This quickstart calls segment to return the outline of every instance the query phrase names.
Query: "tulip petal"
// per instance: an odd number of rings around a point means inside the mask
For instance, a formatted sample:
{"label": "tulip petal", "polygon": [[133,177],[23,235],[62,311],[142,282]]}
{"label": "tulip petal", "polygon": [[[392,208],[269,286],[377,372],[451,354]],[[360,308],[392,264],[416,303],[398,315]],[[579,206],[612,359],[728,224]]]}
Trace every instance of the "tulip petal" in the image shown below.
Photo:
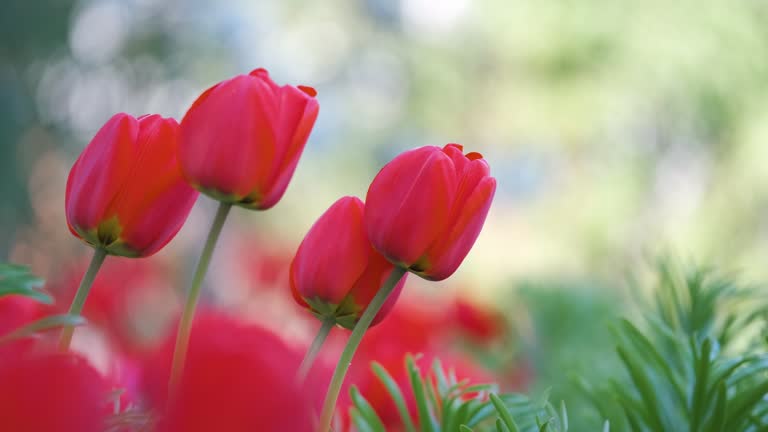
{"label": "tulip petal", "polygon": [[138,121],[126,114],[121,113],[115,115],[100,129],[72,167],[67,181],[65,198],[67,222],[81,237],[88,231],[96,229],[111,201],[128,179],[133,165],[134,155],[136,150],[134,144],[139,131]]}
{"label": "tulip petal", "polygon": [[363,226],[364,203],[357,197],[344,197],[332,205],[314,224],[302,242],[291,264],[291,280],[297,293],[304,299],[319,299],[326,303],[339,305],[344,299],[349,290],[362,275],[368,264],[370,247]]}
{"label": "tulip petal", "polygon": [[421,276],[430,280],[442,280],[453,274],[462,262],[474,244],[481,231],[489,210],[496,188],[496,180],[492,177],[484,177],[472,191],[466,199],[456,203],[460,210],[454,214],[458,217],[453,222],[449,231],[443,234],[437,242],[431,247],[425,256],[425,261],[430,264]]}
{"label": "tulip petal", "polygon": [[292,177],[319,112],[319,105],[316,99],[310,96],[305,92],[291,86],[283,86],[281,92],[279,122],[277,129],[277,147],[281,153],[276,155],[271,174],[260,190],[267,191],[258,207],[259,209],[268,209],[275,205],[282,197]]}
{"label": "tulip petal", "polygon": [[263,80],[241,75],[220,84],[204,94],[195,102],[182,120],[180,144],[180,163],[185,176],[193,185],[207,191],[215,191],[230,197],[232,202],[236,202],[251,194],[257,183],[257,177],[267,171],[274,156],[276,134],[274,127],[277,111],[272,88]]}
{"label": "tulip petal", "polygon": [[[371,249],[368,267],[365,272],[355,284],[348,294],[348,301],[352,302],[360,312],[357,314],[358,318],[367,307],[386,281],[395,267],[376,251]],[[405,273],[388,297],[370,325],[374,326],[383,320],[394,306],[401,292],[407,278],[407,273]]]}
{"label": "tulip petal", "polygon": [[451,159],[454,163],[456,170],[457,178],[462,178],[466,169],[469,164],[469,160],[467,158],[463,153],[463,146],[456,144],[448,144],[443,148],[443,152],[447,154]]}
{"label": "tulip petal", "polygon": [[121,228],[120,237],[129,249],[139,252],[144,256],[148,256],[159,250],[173,238],[183,224],[198,194],[182,178],[176,157],[177,139],[179,127],[175,120],[154,115],[139,118],[140,130],[136,143],[137,154],[130,176],[113,200],[104,215],[106,219],[116,217]]}
{"label": "tulip petal", "polygon": [[454,163],[439,147],[427,146],[403,153],[384,166],[370,186],[366,200],[366,226],[371,242],[376,249],[394,263],[408,267],[419,259],[445,228],[454,199],[457,183]]}

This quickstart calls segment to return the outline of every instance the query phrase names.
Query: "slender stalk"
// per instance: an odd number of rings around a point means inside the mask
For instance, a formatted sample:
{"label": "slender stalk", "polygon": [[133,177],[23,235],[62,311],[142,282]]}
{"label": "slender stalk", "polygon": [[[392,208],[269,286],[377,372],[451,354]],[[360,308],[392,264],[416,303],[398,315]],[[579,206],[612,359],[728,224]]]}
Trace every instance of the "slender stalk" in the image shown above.
{"label": "slender stalk", "polygon": [[180,320],[174,352],[169,383],[169,400],[173,395],[183,371],[190,337],[191,327],[201,290],[203,280],[206,274],[216,244],[232,204],[221,202],[211,226],[207,239],[198,262],[186,303]]}
{"label": "slender stalk", "polygon": [[313,364],[319,352],[331,330],[336,323],[334,318],[330,317],[323,320],[320,328],[304,358],[301,363],[297,372],[296,379],[298,383],[302,383],[305,379]]}
{"label": "slender stalk", "polygon": [[360,319],[355,326],[340,357],[334,372],[322,409],[319,432],[326,432],[330,430],[332,420],[335,407],[343,382],[356,350],[369,326],[395,287],[407,271],[400,267],[395,267],[390,275],[364,311]]}
{"label": "slender stalk", "polygon": [[[69,314],[76,315],[80,315],[92,285],[97,274],[107,255],[106,250],[101,248],[96,248],[88,268],[85,273],[77,290],[69,310]],[[59,342],[59,350],[65,352],[69,350],[74,331],[74,326],[65,326],[62,331]]]}

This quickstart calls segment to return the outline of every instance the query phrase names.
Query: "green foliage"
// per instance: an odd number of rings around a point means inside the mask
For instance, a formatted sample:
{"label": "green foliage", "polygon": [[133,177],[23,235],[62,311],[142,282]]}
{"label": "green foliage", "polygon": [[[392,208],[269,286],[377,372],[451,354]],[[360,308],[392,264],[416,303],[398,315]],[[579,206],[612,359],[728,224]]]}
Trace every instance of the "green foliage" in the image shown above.
{"label": "green foliage", "polygon": [[[615,352],[612,365],[601,349],[592,353],[596,371],[578,375],[574,380],[581,391],[580,396],[571,395],[575,406],[591,405],[602,420],[593,422],[590,426],[570,424],[571,430],[601,430],[627,431],[754,432],[768,431],[768,303],[758,287],[746,287],[710,269],[704,268],[681,269],[667,261],[660,261],[651,284],[636,283],[634,292],[648,292],[653,301],[643,303],[639,322],[618,318],[612,328]],[[547,401],[548,395],[537,400],[518,394],[498,395],[495,385],[472,386],[458,381],[436,361],[428,375],[421,373],[412,358],[408,356],[406,364],[417,413],[416,419],[410,418],[405,404],[404,391],[380,365],[373,364],[374,372],[384,385],[398,408],[404,429],[408,432],[431,431],[492,432],[569,431],[569,416],[563,403],[558,411]],[[353,392],[353,421],[359,431],[384,431],[383,422],[356,388]],[[559,366],[565,365],[573,352],[583,361],[589,361],[589,338],[579,338],[586,353],[568,350]],[[560,309],[556,302],[549,301],[544,309]],[[560,377],[562,385],[568,386],[566,377]],[[586,419],[580,408],[576,413]],[[595,304],[582,309],[593,310]],[[561,318],[568,314],[553,314]]]}
{"label": "green foliage", "polygon": [[52,298],[47,294],[38,289],[44,285],[44,280],[31,274],[27,267],[8,263],[0,263],[0,297],[13,294],[26,296],[47,304],[52,304]]}
{"label": "green foliage", "polygon": [[[545,397],[536,400],[520,394],[497,394],[499,388],[492,384],[472,384],[457,379],[453,371],[447,371],[437,359],[427,373],[422,373],[412,356],[408,355],[405,360],[411,391],[415,399],[416,418],[412,418],[405,401],[405,389],[401,389],[391,375],[380,365],[374,362],[371,369],[384,386],[398,409],[403,430],[407,432],[496,432],[527,432],[540,431],[559,432],[567,430],[567,417],[564,406],[559,414]],[[350,410],[350,416],[357,431],[386,432],[383,421],[357,388],[353,387],[351,393],[353,404]]]}
{"label": "green foliage", "polygon": [[654,292],[655,299],[641,327],[622,319],[616,326],[617,352],[625,373],[619,376],[608,376],[594,387],[583,380],[583,384],[599,412],[620,430],[639,431],[678,431],[707,432],[768,431],[768,355],[764,339],[768,310],[757,289],[743,287],[709,269],[680,270],[667,262],[659,262]]}
{"label": "green foliage", "polygon": [[512,342],[519,347],[521,355],[528,360],[535,370],[535,380],[531,391],[538,393],[548,390],[552,401],[567,400],[570,415],[569,421],[571,430],[595,430],[595,425],[603,422],[605,418],[594,410],[589,399],[585,397],[578,381],[599,382],[609,375],[621,373],[621,366],[615,355],[613,336],[609,329],[610,323],[617,321],[622,314],[616,289],[588,281],[563,280],[550,281],[531,281],[518,286],[515,296],[509,299],[517,333]]}

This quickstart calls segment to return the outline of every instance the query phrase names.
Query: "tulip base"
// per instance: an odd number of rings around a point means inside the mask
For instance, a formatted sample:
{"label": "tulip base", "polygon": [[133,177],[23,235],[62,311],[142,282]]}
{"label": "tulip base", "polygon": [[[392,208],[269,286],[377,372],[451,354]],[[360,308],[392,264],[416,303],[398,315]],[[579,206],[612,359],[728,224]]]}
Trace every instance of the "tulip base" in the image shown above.
{"label": "tulip base", "polygon": [[203,280],[207,271],[215,246],[232,205],[221,202],[211,227],[198,263],[187,299],[179,324],[173,357],[169,382],[169,401],[172,398],[182,374],[189,342],[191,327],[201,290]]}
{"label": "tulip base", "polygon": [[326,432],[330,430],[336,404],[346,374],[356,351],[365,333],[385,302],[407,270],[400,267],[395,267],[387,279],[366,308],[353,330],[335,368],[323,406],[320,421],[319,432]]}
{"label": "tulip base", "polygon": [[[98,272],[106,257],[107,253],[105,249],[100,248],[96,248],[91,261],[87,270],[83,277],[72,302],[69,310],[69,314],[74,315],[80,315],[93,283]],[[59,342],[59,347],[60,351],[65,352],[69,350],[74,331],[74,326],[64,326]]]}
{"label": "tulip base", "polygon": [[301,363],[297,372],[296,379],[298,383],[302,383],[306,377],[330,332],[336,323],[334,317],[324,318],[320,327],[311,345]]}

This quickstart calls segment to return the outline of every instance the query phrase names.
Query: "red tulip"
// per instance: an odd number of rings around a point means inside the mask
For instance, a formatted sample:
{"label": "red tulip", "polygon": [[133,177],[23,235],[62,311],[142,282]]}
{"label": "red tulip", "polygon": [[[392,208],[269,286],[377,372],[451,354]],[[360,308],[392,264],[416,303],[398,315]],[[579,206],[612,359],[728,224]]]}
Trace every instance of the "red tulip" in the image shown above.
{"label": "red tulip", "polygon": [[[296,300],[321,318],[333,317],[338,324],[351,330],[395,266],[373,249],[367,237],[363,224],[365,204],[357,197],[343,197],[334,203],[314,224],[302,242],[291,264],[290,273],[291,290]],[[374,319],[372,325],[380,322],[394,305],[405,281],[403,276]]]}
{"label": "red tulip", "polygon": [[261,431],[266,432],[313,431],[312,407],[316,402],[314,389],[320,386],[308,386],[301,388],[295,384],[295,373],[301,359],[301,353],[290,348],[274,334],[259,327],[244,324],[228,317],[201,313],[194,323],[185,367],[175,399],[168,405],[166,398],[169,372],[175,340],[175,333],[149,361],[145,368],[144,384],[153,410],[160,413],[161,422],[156,432],[208,432],[212,431],[243,432]]}
{"label": "red tulip", "polygon": [[100,129],[72,167],[66,185],[66,214],[68,225],[73,234],[94,247],[103,248],[110,254],[133,257],[153,255],[172,239],[184,223],[198,195],[183,179],[177,162],[176,145],[179,127],[176,121],[155,115],[142,116],[137,119],[122,113],[114,116]]}
{"label": "red tulip", "polygon": [[110,389],[107,383],[92,366],[83,359],[75,355],[62,353],[39,355],[17,355],[9,359],[3,358],[0,364],[0,422],[1,430],[17,432],[101,432],[105,430],[109,406]]}
{"label": "red tulip", "polygon": [[366,228],[373,246],[391,261],[428,280],[442,280],[453,274],[468,253],[482,229],[496,188],[496,181],[490,174],[489,166],[479,153],[472,152],[464,155],[462,145],[448,144],[443,148],[427,146],[402,153],[382,168],[371,184],[366,199]]}
{"label": "red tulip", "polygon": [[256,69],[248,75],[240,75],[220,83],[203,92],[192,105],[181,122],[180,159],[185,177],[194,187],[218,200],[253,209],[268,209],[278,202],[287,188],[317,116],[319,107],[315,98],[316,92],[311,87],[274,84],[265,69]]}

